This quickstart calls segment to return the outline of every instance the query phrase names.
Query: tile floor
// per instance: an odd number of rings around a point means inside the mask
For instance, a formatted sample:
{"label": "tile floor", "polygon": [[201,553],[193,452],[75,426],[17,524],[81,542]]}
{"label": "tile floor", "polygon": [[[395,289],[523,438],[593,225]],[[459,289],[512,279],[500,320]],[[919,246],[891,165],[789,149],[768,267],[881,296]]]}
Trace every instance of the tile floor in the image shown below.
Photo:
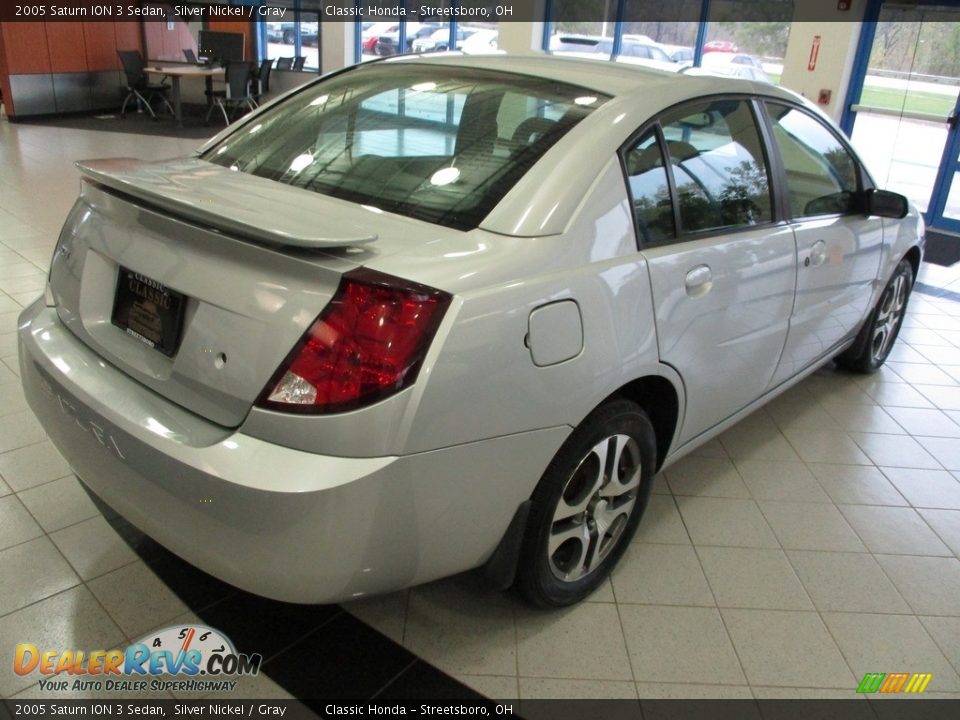
{"label": "tile floor", "polygon": [[[642,527],[616,574],[588,602],[564,611],[544,613],[529,609],[512,596],[490,592],[469,574],[344,608],[424,660],[491,697],[849,697],[865,671],[932,671],[928,695],[960,697],[960,278],[960,270],[924,266],[901,337],[885,369],[871,377],[853,377],[827,367],[661,475]],[[182,587],[171,590],[162,571],[133,552],[87,498],[26,407],[18,382],[14,330],[18,310],[41,291],[49,253],[79,185],[70,161],[93,156],[163,157],[188,152],[196,142],[13,125],[0,118],[0,625],[0,654],[24,636],[41,637],[52,645],[83,648],[121,643],[191,614]],[[37,693],[4,662],[0,671],[0,696]],[[279,625],[292,642],[313,610],[300,609]],[[252,696],[285,694],[266,676],[240,689]]]}

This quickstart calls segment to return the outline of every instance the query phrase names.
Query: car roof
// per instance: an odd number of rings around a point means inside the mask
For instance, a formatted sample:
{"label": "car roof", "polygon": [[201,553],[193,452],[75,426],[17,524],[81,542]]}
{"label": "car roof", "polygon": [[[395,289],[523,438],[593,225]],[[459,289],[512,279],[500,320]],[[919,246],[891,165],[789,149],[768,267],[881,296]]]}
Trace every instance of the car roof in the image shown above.
{"label": "car roof", "polygon": [[528,75],[571,84],[598,91],[613,97],[635,94],[654,98],[660,92],[670,89],[666,94],[675,95],[678,82],[682,84],[684,97],[692,97],[722,93],[759,93],[793,98],[791,94],[774,86],[764,86],[762,90],[754,83],[736,78],[723,78],[710,74],[686,71],[674,72],[636,65],[610,62],[603,56],[594,59],[542,54],[516,55],[501,53],[470,55],[455,52],[427,56],[406,55],[389,58],[383,62],[453,65]]}

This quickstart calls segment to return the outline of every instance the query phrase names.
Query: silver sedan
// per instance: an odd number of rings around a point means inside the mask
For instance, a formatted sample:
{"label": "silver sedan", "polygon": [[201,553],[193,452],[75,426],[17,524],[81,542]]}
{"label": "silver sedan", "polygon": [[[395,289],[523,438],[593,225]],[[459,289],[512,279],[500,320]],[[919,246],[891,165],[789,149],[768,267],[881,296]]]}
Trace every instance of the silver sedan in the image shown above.
{"label": "silver sedan", "polygon": [[121,158],[78,162],[83,188],[59,238],[46,293],[19,318],[20,360],[26,397],[50,436],[88,488],[161,544],[217,577],[262,595],[298,602],[329,602],[382,593],[481,566],[500,587],[515,585],[534,604],[557,607],[581,600],[598,586],[618,561],[641,519],[655,473],[831,360],[857,373],[875,371],[891,351],[921,259],[924,224],[902,196],[880,190],[837,127],[801,98],[771,85],[550,57],[422,56],[351,67],[297,89],[224,130],[191,157],[152,164]]}

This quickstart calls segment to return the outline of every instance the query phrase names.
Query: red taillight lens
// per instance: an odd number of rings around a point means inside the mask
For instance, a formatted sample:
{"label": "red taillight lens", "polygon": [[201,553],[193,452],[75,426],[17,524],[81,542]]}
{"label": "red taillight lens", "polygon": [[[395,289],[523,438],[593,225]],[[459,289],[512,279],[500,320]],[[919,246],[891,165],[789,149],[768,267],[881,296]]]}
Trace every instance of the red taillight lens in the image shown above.
{"label": "red taillight lens", "polygon": [[413,383],[438,326],[451,299],[450,295],[438,290],[365,269],[345,273],[334,297],[274,375],[257,402],[259,406],[283,411],[320,414],[349,410],[378,401]]}

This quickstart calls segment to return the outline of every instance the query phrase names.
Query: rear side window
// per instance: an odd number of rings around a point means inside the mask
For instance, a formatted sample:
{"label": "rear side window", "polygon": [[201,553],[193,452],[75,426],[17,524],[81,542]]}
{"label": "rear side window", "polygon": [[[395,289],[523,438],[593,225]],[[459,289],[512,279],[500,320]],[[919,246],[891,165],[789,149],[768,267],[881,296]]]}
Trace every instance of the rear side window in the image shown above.
{"label": "rear side window", "polygon": [[624,153],[624,162],[637,230],[642,244],[649,244],[674,238],[674,219],[667,173],[655,131],[650,131],[645,134]]}
{"label": "rear side window", "polygon": [[796,108],[768,101],[766,105],[773,124],[773,132],[784,166],[792,217],[806,217],[828,214],[844,214],[858,211],[859,176],[857,163],[835,134],[819,120]]}
{"label": "rear side window", "polygon": [[769,177],[759,133],[750,104],[743,99],[724,99],[687,105],[662,117],[661,123],[676,187],[682,232],[693,232],[743,227],[769,222],[772,218],[772,206]]}
{"label": "rear side window", "polygon": [[464,230],[475,228],[532,165],[571,128],[609,98],[601,93],[556,81],[501,72],[423,63],[384,63],[356,68],[309,87],[261,116],[255,124],[229,136],[206,153],[203,159],[246,173],[383,210]]}

